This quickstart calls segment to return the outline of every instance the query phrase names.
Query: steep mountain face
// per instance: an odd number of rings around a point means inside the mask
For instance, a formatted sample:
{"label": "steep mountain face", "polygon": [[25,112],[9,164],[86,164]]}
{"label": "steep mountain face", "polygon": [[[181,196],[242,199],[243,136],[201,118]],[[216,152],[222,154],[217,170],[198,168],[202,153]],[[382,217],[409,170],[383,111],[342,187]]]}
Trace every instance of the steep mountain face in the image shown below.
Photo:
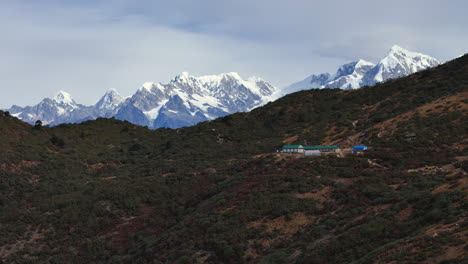
{"label": "steep mountain face", "polygon": [[292,93],[297,91],[323,87],[328,82],[331,77],[332,76],[328,73],[322,73],[324,74],[315,75],[311,75],[303,80],[292,84],[289,86],[283,89],[283,93],[286,94]]}
{"label": "steep mountain face", "polygon": [[437,66],[440,62],[429,56],[419,53],[409,51],[398,46],[394,45],[389,51],[387,55],[376,65],[370,62],[360,60],[346,64],[340,67],[334,75],[326,73],[318,75],[312,75],[302,81],[293,84],[283,89],[283,92],[286,94],[302,90],[321,88],[356,89],[365,86],[371,86],[377,83],[391,79],[403,77],[427,68]]}
{"label": "steep mountain face", "polygon": [[39,104],[31,107],[29,106],[25,107],[13,106],[8,110],[12,115],[17,117],[28,123],[34,123],[38,120],[41,120],[44,125],[55,125],[66,122],[70,122],[70,120],[75,120],[72,122],[80,122],[85,120],[92,119],[95,115],[94,107],[89,107],[82,105],[76,103],[70,94],[60,90],[53,99],[47,98],[43,99]]}
{"label": "steep mountain face", "polygon": [[[276,88],[259,78],[255,77],[244,80],[236,73],[196,77],[184,72],[167,84],[155,83],[146,83],[131,97],[124,102],[116,115],[117,119],[125,120],[140,125],[146,125],[153,128],[164,127],[174,128],[192,125],[202,121],[211,120],[231,113],[248,111],[278,97],[279,93]],[[131,113],[125,112],[129,105],[134,107]],[[146,118],[142,118],[142,113]]]}
{"label": "steep mountain face", "polygon": [[343,65],[338,70],[334,77],[329,80],[323,87],[326,88],[356,89],[363,86],[363,78],[366,74],[368,72],[375,66],[373,63],[362,60],[358,60],[358,61]]}
{"label": "steep mountain face", "polygon": [[113,117],[151,128],[166,127],[175,128],[192,125],[202,121],[211,120],[232,113],[249,111],[254,108],[262,105],[279,97],[280,93],[274,86],[255,76],[244,81],[237,73],[230,73],[215,75],[196,77],[184,72],[167,84],[147,82],[130,97],[124,98],[114,89],[109,90],[94,106],[77,105],[70,95],[62,91],[53,99],[47,98],[37,105],[32,107],[26,107],[12,106],[8,111],[13,115],[29,123],[33,123],[37,120],[42,120],[44,124],[55,125],[61,123],[74,123],[99,117]]}
{"label": "steep mountain face", "polygon": [[364,79],[367,81],[366,85],[372,85],[378,82],[381,82],[393,78],[397,78],[405,76],[427,68],[434,67],[440,64],[440,62],[429,56],[419,53],[406,50],[396,45],[391,48],[391,49],[388,55],[380,61],[376,67],[370,71]]}
{"label": "steep mountain face", "polygon": [[110,89],[110,90],[106,92],[104,96],[96,103],[95,108],[99,115],[99,116],[104,117],[108,117],[112,116],[112,115],[119,106],[119,105],[125,101],[125,98],[118,93],[116,89]]}
{"label": "steep mountain face", "polygon": [[[207,116],[202,113],[199,108],[198,108],[191,103],[183,100],[179,95],[172,95],[164,106],[159,110],[159,114],[155,120],[153,125],[155,128],[164,127],[181,127],[193,125],[193,124],[208,120]],[[225,115],[228,113],[222,112],[220,116]]]}

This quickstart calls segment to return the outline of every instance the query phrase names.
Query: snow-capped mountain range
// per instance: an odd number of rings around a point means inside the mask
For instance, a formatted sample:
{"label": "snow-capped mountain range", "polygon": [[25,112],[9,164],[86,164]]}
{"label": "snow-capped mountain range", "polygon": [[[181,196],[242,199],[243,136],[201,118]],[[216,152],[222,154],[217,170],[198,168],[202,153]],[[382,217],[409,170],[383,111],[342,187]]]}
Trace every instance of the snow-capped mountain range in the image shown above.
{"label": "snow-capped mountain range", "polygon": [[184,72],[177,76],[167,84],[147,82],[131,96],[125,97],[119,94],[115,89],[110,89],[94,106],[87,106],[76,103],[68,92],[61,91],[53,98],[45,98],[38,105],[22,107],[14,105],[6,111],[26,122],[33,124],[38,120],[47,125],[56,125],[62,123],[75,123],[102,117],[114,117],[121,120],[126,120],[132,123],[153,128],[165,127],[174,128],[193,125],[200,122],[210,120],[237,112],[245,112],[287,94],[301,90],[317,88],[330,88],[353,89],[365,86],[369,86],[393,78],[402,77],[439,64],[438,60],[426,55],[409,51],[395,45],[390,50],[386,57],[376,64],[362,60],[355,61],[341,66],[334,75],[327,73],[312,75],[301,81],[293,84],[280,90],[258,77],[252,77],[244,80],[236,72],[196,77]]}
{"label": "snow-capped mountain range", "polygon": [[103,97],[93,106],[86,106],[76,103],[69,93],[61,91],[53,98],[45,98],[38,104],[34,106],[20,107],[15,105],[6,111],[26,122],[31,123],[41,120],[43,124],[52,125],[63,123],[75,123],[102,117],[112,117],[152,128],[166,127],[175,128],[193,125],[199,122],[210,120],[236,112],[245,112],[278,98],[281,94],[279,90],[267,82],[257,77],[252,77],[246,80],[242,79],[238,74],[233,72],[224,74],[196,77],[184,72],[166,84],[147,82],[131,96],[123,97],[114,89],[107,91]]}
{"label": "snow-capped mountain range", "polygon": [[287,94],[301,90],[321,88],[330,88],[353,89],[359,88],[365,86],[370,86],[380,82],[409,75],[418,71],[439,65],[439,61],[427,55],[415,52],[409,51],[395,44],[389,51],[387,55],[376,64],[362,60],[355,61],[341,66],[334,75],[328,73],[324,73],[317,75],[312,75],[301,81],[284,88],[283,93]]}

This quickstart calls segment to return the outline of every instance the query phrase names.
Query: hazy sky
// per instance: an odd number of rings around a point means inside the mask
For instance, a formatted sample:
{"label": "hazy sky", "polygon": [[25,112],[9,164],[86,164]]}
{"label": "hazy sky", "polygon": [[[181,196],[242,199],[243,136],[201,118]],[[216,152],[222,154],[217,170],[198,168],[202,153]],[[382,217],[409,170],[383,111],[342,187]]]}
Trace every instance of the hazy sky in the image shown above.
{"label": "hazy sky", "polygon": [[44,97],[51,97],[59,90],[69,91],[78,103],[93,104],[110,88],[116,88],[122,95],[130,95],[146,81],[167,82],[182,71],[197,75],[215,74],[235,71],[245,78],[254,75],[264,78],[280,88],[311,74],[334,71],[339,65],[360,58],[375,62],[386,54],[392,44],[398,44],[405,48],[427,54],[444,61],[468,52],[468,0],[361,1],[265,0],[173,0],[169,1],[133,0],[0,0],[0,109],[15,105],[29,105],[37,103]]}

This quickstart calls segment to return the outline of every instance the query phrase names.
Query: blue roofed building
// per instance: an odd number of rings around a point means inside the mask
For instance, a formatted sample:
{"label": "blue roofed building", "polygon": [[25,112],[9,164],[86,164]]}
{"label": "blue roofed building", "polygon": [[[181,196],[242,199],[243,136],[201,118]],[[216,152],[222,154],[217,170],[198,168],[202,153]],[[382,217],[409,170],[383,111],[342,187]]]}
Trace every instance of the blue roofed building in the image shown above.
{"label": "blue roofed building", "polygon": [[367,146],[363,145],[355,145],[354,147],[353,145],[352,151],[355,152],[362,152],[366,150],[367,150]]}

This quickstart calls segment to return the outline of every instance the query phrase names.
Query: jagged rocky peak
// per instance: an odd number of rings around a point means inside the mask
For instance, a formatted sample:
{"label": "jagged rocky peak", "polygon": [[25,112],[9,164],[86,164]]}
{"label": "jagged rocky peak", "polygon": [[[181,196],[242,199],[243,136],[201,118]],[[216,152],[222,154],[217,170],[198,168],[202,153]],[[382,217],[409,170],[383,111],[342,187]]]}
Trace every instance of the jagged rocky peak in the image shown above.
{"label": "jagged rocky peak", "polygon": [[114,102],[119,102],[123,101],[124,97],[114,88],[111,88],[104,94],[103,98],[108,98],[108,99],[113,101]]}
{"label": "jagged rocky peak", "polygon": [[192,76],[187,72],[183,72],[167,83],[145,82],[131,97],[123,97],[114,89],[108,90],[94,106],[84,106],[76,103],[68,93],[61,91],[52,99],[46,98],[40,103],[33,107],[11,107],[16,115],[26,122],[33,123],[38,119],[46,120],[47,124],[71,123],[101,117],[112,117],[141,125],[147,125],[153,128],[157,127],[168,126],[173,128],[195,124],[202,121],[209,120],[235,112],[248,111],[265,103],[276,99],[280,96],[279,90],[267,82],[257,77],[253,77],[243,80],[237,72],[224,73],[216,75]]}
{"label": "jagged rocky peak", "polygon": [[390,48],[389,53],[399,53],[397,52],[404,53],[409,53],[409,51],[396,44],[394,45]]}
{"label": "jagged rocky peak", "polygon": [[120,93],[116,90],[118,89],[113,88],[110,88],[106,93],[118,94]]}
{"label": "jagged rocky peak", "polygon": [[236,80],[243,81],[242,77],[236,72],[222,73],[215,75],[210,75],[194,76],[187,72],[182,72],[173,79],[173,81],[181,81],[186,82],[195,80],[199,81],[204,84],[209,83],[215,82],[218,83],[224,79],[225,80],[230,80],[234,79]]}
{"label": "jagged rocky peak", "polygon": [[360,60],[345,64],[340,67],[335,75],[336,77],[340,77],[345,75],[349,75],[354,73],[358,73],[362,74],[370,68],[375,66],[376,65],[372,63],[361,59]]}
{"label": "jagged rocky peak", "polygon": [[151,91],[155,85],[155,83],[151,82],[145,82],[140,89],[140,90],[144,90]]}
{"label": "jagged rocky peak", "polygon": [[328,73],[322,73],[324,74],[319,74],[317,75],[313,74],[309,76],[303,80],[292,84],[287,87],[283,88],[282,91],[283,94],[287,94],[302,90],[314,89],[323,87],[331,78],[331,75]]}
{"label": "jagged rocky peak", "polygon": [[[218,76],[210,76],[215,79],[220,78],[222,80],[234,80],[240,82],[246,81],[236,72],[231,72],[227,73],[223,73]],[[249,79],[252,78],[251,76]],[[209,77],[208,75],[207,77]]]}
{"label": "jagged rocky peak", "polygon": [[234,72],[226,73],[222,73],[217,75],[213,75],[193,76],[187,72],[183,72],[177,76],[170,82],[172,83],[191,84],[204,86],[209,87],[218,86],[222,84],[222,82],[231,81],[235,81],[242,82],[243,80],[238,73]]}
{"label": "jagged rocky peak", "polygon": [[427,55],[421,53],[409,51],[397,45],[393,45],[386,56],[379,62],[374,71],[370,73],[372,78],[366,77],[376,82],[381,82],[387,80],[391,78],[397,78],[405,76],[416,72],[422,70],[439,65],[440,63],[439,61]]}
{"label": "jagged rocky peak", "polygon": [[172,81],[172,82],[187,83],[193,80],[195,78],[189,74],[190,73],[183,71],[185,72],[183,72],[176,76],[175,77]]}
{"label": "jagged rocky peak", "polygon": [[395,44],[389,51],[386,57],[381,60],[379,64],[383,64],[389,67],[396,66],[396,64],[405,64],[413,68],[410,68],[415,71],[427,68],[428,67],[432,67],[436,66],[441,63],[434,58],[424,54],[407,50]]}
{"label": "jagged rocky peak", "polygon": [[150,82],[146,82],[140,87],[139,91],[144,91],[153,92],[153,89],[161,89],[161,85],[160,83]]}
{"label": "jagged rocky peak", "polygon": [[243,89],[242,87],[246,88],[253,93],[260,96],[271,96],[279,91],[273,86],[259,77],[254,76],[244,79],[236,72],[223,73],[215,75],[194,76],[186,72],[182,72],[173,79],[170,84],[172,84],[179,88],[186,90],[192,93],[206,93],[213,95],[212,93],[234,92],[236,94]]}
{"label": "jagged rocky peak", "polygon": [[328,79],[325,84],[322,85],[321,88],[331,88],[350,89],[354,89],[358,88],[362,86],[363,79],[367,72],[371,70],[376,65],[372,63],[361,59],[360,60],[349,63],[342,66],[337,70],[336,74]]}
{"label": "jagged rocky peak", "polygon": [[125,98],[126,97],[121,96],[115,88],[110,88],[104,95],[96,104],[95,107],[100,110],[105,109],[114,109],[123,102],[124,102]]}
{"label": "jagged rocky peak", "polygon": [[342,65],[337,71],[336,74],[331,76],[327,73],[316,75],[312,75],[302,81],[295,83],[283,89],[283,92],[286,94],[300,90],[315,88],[330,88],[353,89],[359,88],[365,86],[370,86],[389,79],[402,77],[431,67],[437,66],[440,62],[430,56],[415,52],[409,51],[397,45],[393,45],[390,49],[386,56],[376,64],[361,59],[353,62]]}
{"label": "jagged rocky peak", "polygon": [[355,67],[355,69],[365,68],[370,67],[374,67],[375,65],[374,63],[366,61],[362,59],[360,59],[356,62]]}
{"label": "jagged rocky peak", "polygon": [[[277,89],[258,77],[254,77],[244,80],[235,72],[214,75],[194,76],[185,71],[176,76],[168,84],[149,82],[145,83],[133,96],[126,101],[115,116],[117,118],[143,125],[147,124],[151,127],[159,127],[164,126],[177,127],[196,124],[201,121],[213,119],[231,113],[249,110],[271,100],[276,96]],[[126,107],[130,104],[134,107]]]}
{"label": "jagged rocky peak", "polygon": [[273,100],[281,96],[280,90],[275,88],[275,87],[266,81],[261,78],[256,76],[252,76],[247,79],[247,83],[254,84],[250,88],[259,94]]}
{"label": "jagged rocky peak", "polygon": [[76,105],[76,104],[71,95],[68,93],[64,91],[60,90],[54,97],[53,99],[56,103],[66,105]]}

